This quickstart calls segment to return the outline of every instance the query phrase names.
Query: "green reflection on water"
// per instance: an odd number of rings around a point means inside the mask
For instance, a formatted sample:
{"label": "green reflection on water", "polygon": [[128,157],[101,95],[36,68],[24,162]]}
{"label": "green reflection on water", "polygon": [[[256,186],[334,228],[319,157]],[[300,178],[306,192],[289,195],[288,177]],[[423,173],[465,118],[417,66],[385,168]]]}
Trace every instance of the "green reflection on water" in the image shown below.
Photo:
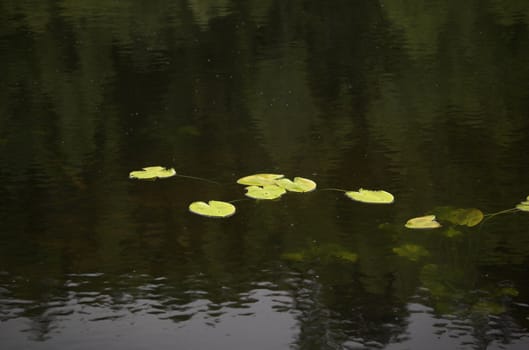
{"label": "green reflection on water", "polygon": [[[20,306],[24,314],[35,320],[46,314],[45,300],[68,296],[69,274],[95,272],[111,276],[90,290],[103,295],[107,288],[120,291],[102,304],[118,306],[124,294],[136,301],[149,296],[136,291],[147,282],[134,279],[126,288],[120,287],[127,275],[166,277],[154,299],[177,297],[189,303],[205,294],[217,303],[237,301],[258,282],[266,281],[291,294],[298,311],[299,331],[295,344],[302,348],[330,348],[352,337],[388,344],[393,335],[386,328],[390,322],[394,333],[405,332],[406,304],[425,288],[423,303],[463,318],[474,313],[508,315],[519,327],[528,327],[526,310],[511,303],[528,304],[529,288],[524,270],[529,254],[528,217],[522,212],[492,219],[477,231],[458,226],[458,233],[406,233],[377,226],[397,222],[445,204],[494,212],[519,202],[528,192],[527,163],[529,89],[528,5],[524,1],[432,2],[427,7],[417,1],[382,2],[260,1],[157,1],[153,2],[65,1],[4,2],[0,7],[0,182],[2,231],[0,237],[0,281],[4,300],[32,300],[41,307]],[[239,188],[187,182],[183,179],[137,187],[125,180],[129,171],[145,164],[176,164],[187,173],[230,185],[237,175],[259,171],[306,175],[321,186],[386,188],[399,199],[392,208],[355,207],[341,194],[317,192],[300,197],[287,196],[278,203],[240,202],[241,211],[228,222],[206,222],[187,213],[187,204],[198,198],[227,198]],[[336,245],[359,256],[355,264],[288,265],[281,255],[304,250],[307,239],[321,246]],[[431,252],[415,262],[397,257],[391,249],[413,243]],[[498,294],[506,279],[518,293]],[[35,326],[36,332],[50,332]]]}

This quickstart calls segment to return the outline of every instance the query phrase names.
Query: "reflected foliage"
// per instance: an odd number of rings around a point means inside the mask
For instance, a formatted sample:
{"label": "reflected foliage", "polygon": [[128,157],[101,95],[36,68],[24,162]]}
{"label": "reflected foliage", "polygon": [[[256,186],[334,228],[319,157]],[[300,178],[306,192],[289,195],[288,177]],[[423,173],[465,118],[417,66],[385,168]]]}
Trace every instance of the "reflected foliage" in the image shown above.
{"label": "reflected foliage", "polygon": [[[175,322],[185,322],[196,313],[218,311],[219,305],[255,303],[249,293],[266,281],[270,289],[286,292],[293,303],[281,307],[293,311],[300,331],[292,346],[302,349],[336,349],[350,341],[384,347],[406,332],[407,304],[416,297],[436,311],[472,323],[473,329],[462,332],[484,348],[491,340],[511,341],[509,331],[529,327],[525,305],[529,300],[526,267],[529,256],[527,215],[500,216],[479,226],[457,224],[427,233],[404,229],[402,222],[444,203],[490,211],[505,209],[505,203],[518,203],[529,188],[527,152],[529,141],[529,4],[523,0],[447,1],[284,1],[272,0],[84,1],[60,0],[56,1],[1,1],[0,6],[0,177],[0,217],[3,227],[0,237],[0,322],[26,316],[34,339],[50,337],[60,314],[54,314],[54,305],[82,299],[87,305],[126,309],[139,300],[158,300],[155,308]],[[242,209],[228,221],[207,220],[188,213],[187,204],[198,198],[229,198],[238,188],[186,182],[178,177],[141,186],[123,178],[140,164],[178,164],[179,169],[224,183],[231,183],[235,175],[263,171],[305,174],[323,188],[337,184],[387,189],[399,199],[392,207],[345,206],[343,194],[319,191],[306,195],[284,196],[279,202],[247,201],[236,204]],[[430,253],[414,261],[397,256],[393,249],[406,245],[421,246]],[[342,247],[339,254],[321,253],[305,265],[307,240],[315,241],[318,247]],[[510,319],[489,332],[490,317],[504,317]],[[89,277],[86,273],[103,273],[103,277]]]}

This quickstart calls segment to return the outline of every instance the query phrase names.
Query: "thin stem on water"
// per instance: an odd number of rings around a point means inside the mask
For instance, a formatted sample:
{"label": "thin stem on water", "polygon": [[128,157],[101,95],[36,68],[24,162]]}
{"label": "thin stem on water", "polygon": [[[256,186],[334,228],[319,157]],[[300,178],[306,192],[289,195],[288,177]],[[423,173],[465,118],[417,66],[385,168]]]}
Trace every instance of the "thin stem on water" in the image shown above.
{"label": "thin stem on water", "polygon": [[240,199],[237,199],[233,200],[227,202],[229,203],[234,203],[243,201],[250,200],[249,198],[238,198]]}
{"label": "thin stem on water", "polygon": [[518,209],[516,208],[508,208],[510,209],[503,210],[498,212],[486,214],[484,214],[484,220],[480,223],[480,227],[487,221],[494,217],[499,215],[504,214],[510,213],[518,211]]}
{"label": "thin stem on water", "polygon": [[214,184],[220,185],[220,183],[216,181],[203,178],[187,175],[178,174],[175,176],[180,177],[187,178],[196,180],[203,181]]}
{"label": "thin stem on water", "polygon": [[319,191],[333,191],[344,192],[348,192],[348,190],[341,189],[337,188],[322,188],[324,189],[319,189]]}

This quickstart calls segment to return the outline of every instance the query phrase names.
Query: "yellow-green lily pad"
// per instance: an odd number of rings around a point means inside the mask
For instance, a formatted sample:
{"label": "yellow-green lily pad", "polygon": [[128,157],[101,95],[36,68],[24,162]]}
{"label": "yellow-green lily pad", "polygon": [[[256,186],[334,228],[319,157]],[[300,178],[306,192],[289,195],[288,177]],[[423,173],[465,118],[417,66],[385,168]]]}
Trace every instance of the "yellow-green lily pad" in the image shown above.
{"label": "yellow-green lily pad", "polygon": [[413,218],[407,221],[405,225],[406,228],[415,229],[432,229],[441,227],[440,223],[436,221],[436,216],[434,215],[427,215],[425,216]]}
{"label": "yellow-green lily pad", "polygon": [[275,184],[275,180],[282,178],[284,175],[280,174],[276,174],[260,173],[262,174],[257,174],[246,176],[237,180],[238,185],[239,184],[251,186],[260,186],[271,185]]}
{"label": "yellow-green lily pad", "polygon": [[148,180],[152,179],[161,178],[168,178],[176,175],[176,172],[174,168],[167,169],[161,166],[152,166],[148,167],[145,167],[137,171],[133,171],[129,173],[129,178],[134,179]]}
{"label": "yellow-green lily pad", "polygon": [[189,205],[189,210],[193,213],[203,216],[209,217],[224,218],[231,216],[236,212],[236,207],[230,203],[221,201],[211,200],[207,203],[200,201],[194,202]]}
{"label": "yellow-green lily pad", "polygon": [[526,201],[523,201],[516,206],[517,209],[523,211],[529,212],[529,196],[527,196]]}
{"label": "yellow-green lily pad", "polygon": [[429,252],[423,247],[418,245],[412,244],[405,244],[401,246],[393,248],[393,252],[402,257],[404,257],[412,261],[416,261],[423,257],[429,256]]}
{"label": "yellow-green lily pad", "polygon": [[266,185],[264,186],[250,186],[246,187],[247,192],[246,196],[256,199],[262,199],[271,200],[276,199],[282,196],[286,191],[285,189],[276,185]]}
{"label": "yellow-green lily pad", "polygon": [[309,179],[304,178],[300,177],[295,177],[293,182],[289,179],[285,178],[281,178],[277,180],[275,180],[275,184],[289,191],[294,192],[309,192],[315,190],[317,186],[315,182]]}
{"label": "yellow-green lily pad", "polygon": [[382,204],[389,204],[394,202],[394,196],[390,193],[386,191],[382,190],[367,190],[362,188],[357,191],[349,191],[345,193],[346,196],[356,201],[367,203]]}

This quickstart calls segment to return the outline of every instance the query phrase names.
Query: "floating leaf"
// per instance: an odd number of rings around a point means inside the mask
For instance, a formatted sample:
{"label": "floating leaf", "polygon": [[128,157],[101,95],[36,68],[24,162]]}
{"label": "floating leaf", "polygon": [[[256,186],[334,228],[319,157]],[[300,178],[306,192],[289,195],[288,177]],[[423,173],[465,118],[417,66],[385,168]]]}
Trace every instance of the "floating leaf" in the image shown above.
{"label": "floating leaf", "polygon": [[207,203],[200,201],[194,202],[189,205],[189,210],[194,213],[200,215],[208,217],[214,217],[223,218],[231,216],[236,212],[235,206],[230,203],[219,201],[212,200]]}
{"label": "floating leaf", "polygon": [[465,208],[442,207],[434,209],[434,213],[439,220],[443,221],[447,221],[454,224],[459,225],[471,227],[475,226],[483,220],[484,216],[482,212],[478,209],[474,208],[470,208],[464,209]]}
{"label": "floating leaf", "polygon": [[282,179],[275,180],[275,184],[289,191],[294,192],[309,192],[315,190],[317,186],[315,182],[309,179],[304,178],[300,177],[295,177],[293,182],[289,179],[285,178],[280,178]]}
{"label": "floating leaf", "polygon": [[285,175],[279,174],[270,174],[264,173],[262,174],[257,174],[251,175],[238,179],[237,182],[239,184],[251,186],[260,186],[271,185],[275,184],[275,180],[282,178]]}
{"label": "floating leaf", "polygon": [[287,191],[284,189],[276,185],[266,185],[264,186],[253,186],[245,187],[247,191],[246,196],[256,199],[262,199],[271,200],[276,199],[282,196]]}
{"label": "floating leaf", "polygon": [[349,191],[344,194],[352,199],[356,201],[367,203],[384,204],[389,204],[394,202],[394,197],[391,193],[381,190],[367,190],[362,188],[357,191]]}
{"label": "floating leaf", "polygon": [[529,196],[527,196],[526,201],[524,201],[518,204],[516,207],[519,210],[529,212]]}
{"label": "floating leaf", "polygon": [[129,173],[129,178],[134,179],[140,179],[144,180],[160,178],[167,178],[176,175],[176,172],[174,168],[166,169],[165,167],[157,166],[152,166],[150,167],[145,167],[137,171],[133,171]]}
{"label": "floating leaf", "polygon": [[423,257],[430,255],[429,254],[429,253],[426,249],[421,246],[412,244],[404,244],[404,245],[392,249],[394,253],[402,257],[408,258],[409,260],[416,261]]}
{"label": "floating leaf", "polygon": [[429,215],[425,216],[409,219],[405,225],[405,227],[412,229],[430,229],[437,228],[441,227],[440,223],[436,221],[436,216],[434,215]]}

